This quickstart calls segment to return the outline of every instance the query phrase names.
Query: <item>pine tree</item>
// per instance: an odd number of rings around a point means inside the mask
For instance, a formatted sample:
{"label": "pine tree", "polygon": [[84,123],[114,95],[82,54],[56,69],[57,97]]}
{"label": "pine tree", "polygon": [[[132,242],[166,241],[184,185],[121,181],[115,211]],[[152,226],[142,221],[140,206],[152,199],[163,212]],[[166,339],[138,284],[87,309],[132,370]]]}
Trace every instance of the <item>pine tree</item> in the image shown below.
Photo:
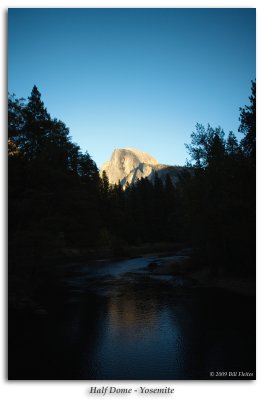
{"label": "pine tree", "polygon": [[102,172],[101,185],[101,191],[104,198],[108,197],[109,191],[110,189],[109,180],[105,170]]}
{"label": "pine tree", "polygon": [[240,122],[239,131],[243,133],[244,137],[241,142],[242,147],[246,155],[252,159],[256,159],[256,81],[252,81],[251,91],[251,95],[249,98],[250,102],[250,106],[241,107],[240,110],[240,119],[239,117]]}
{"label": "pine tree", "polygon": [[28,99],[28,102],[24,110],[25,119],[24,132],[24,139],[23,148],[28,158],[32,160],[37,158],[43,152],[45,145],[45,139],[48,134],[50,126],[51,119],[41,99],[41,95],[39,91],[35,85],[32,90],[31,95]]}

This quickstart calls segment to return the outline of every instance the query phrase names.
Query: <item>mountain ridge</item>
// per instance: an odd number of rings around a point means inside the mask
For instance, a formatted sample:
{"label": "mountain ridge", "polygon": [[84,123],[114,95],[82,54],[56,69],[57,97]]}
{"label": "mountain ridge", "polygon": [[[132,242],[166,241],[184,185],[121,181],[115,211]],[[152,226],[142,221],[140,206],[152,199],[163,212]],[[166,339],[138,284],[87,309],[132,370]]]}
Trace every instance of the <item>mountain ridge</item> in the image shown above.
{"label": "mountain ridge", "polygon": [[179,173],[187,167],[173,166],[165,164],[161,164],[152,156],[147,153],[134,148],[125,148],[121,149],[114,149],[111,156],[111,159],[103,164],[100,170],[100,176],[105,171],[108,177],[110,184],[114,185],[120,182],[123,187],[125,187],[127,183],[132,184],[136,183],[136,181],[143,178],[148,178],[152,183],[157,175],[164,183],[168,174],[175,186],[179,179]]}

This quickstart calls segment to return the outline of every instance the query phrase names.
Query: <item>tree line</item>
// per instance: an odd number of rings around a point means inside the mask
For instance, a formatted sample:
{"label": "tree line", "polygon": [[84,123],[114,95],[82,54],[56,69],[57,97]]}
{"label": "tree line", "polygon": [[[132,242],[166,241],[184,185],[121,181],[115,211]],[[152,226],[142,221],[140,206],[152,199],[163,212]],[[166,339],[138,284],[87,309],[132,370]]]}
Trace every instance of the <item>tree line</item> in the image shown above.
{"label": "tree line", "polygon": [[239,131],[244,135],[239,143],[233,132],[228,133],[227,138],[220,127],[213,129],[210,125],[206,128],[197,123],[196,131],[191,135],[191,143],[186,146],[191,158],[191,164],[195,172],[189,180],[185,182],[182,188],[184,218],[190,236],[204,253],[204,259],[216,273],[220,269],[233,273],[255,273],[256,243],[256,82],[252,81],[249,105],[240,108],[239,124]]}
{"label": "tree line", "polygon": [[27,281],[34,280],[38,274],[76,254],[84,254],[86,258],[92,258],[110,249],[110,254],[121,256],[126,246],[137,246],[147,243],[187,241],[199,249],[204,261],[216,270],[221,265],[231,271],[254,271],[255,241],[256,102],[256,85],[253,81],[249,105],[240,109],[240,130],[244,136],[240,143],[231,131],[226,138],[222,129],[197,125],[187,149],[191,157],[190,164],[180,173],[178,185],[174,186],[168,174],[165,183],[156,175],[153,185],[146,177],[123,190],[120,184],[111,186],[105,173],[100,177],[98,168],[87,152],[83,153],[78,145],[73,143],[68,129],[63,122],[50,116],[42,100],[39,91],[35,85],[27,101],[8,95],[8,159],[9,233],[9,273],[14,277],[22,277]]}

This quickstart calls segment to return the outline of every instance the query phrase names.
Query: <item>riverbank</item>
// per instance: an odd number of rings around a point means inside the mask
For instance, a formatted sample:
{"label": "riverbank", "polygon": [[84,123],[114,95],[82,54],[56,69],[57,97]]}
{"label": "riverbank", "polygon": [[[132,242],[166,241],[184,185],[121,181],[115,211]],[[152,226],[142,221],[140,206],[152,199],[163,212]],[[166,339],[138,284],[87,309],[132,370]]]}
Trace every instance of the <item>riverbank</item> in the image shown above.
{"label": "riverbank", "polygon": [[216,275],[207,267],[198,260],[192,247],[182,243],[157,243],[153,245],[147,244],[140,246],[130,246],[126,249],[125,256],[115,256],[111,253],[94,253],[98,258],[80,257],[77,254],[67,257],[56,264],[47,265],[43,268],[39,270],[38,275],[30,282],[24,277],[11,276],[9,280],[9,308],[34,312],[45,309],[45,302],[50,293],[60,290],[64,291],[67,297],[67,290],[63,287],[66,276],[72,278],[85,276],[87,267],[93,274],[96,270],[100,281],[100,271],[103,271],[107,265],[107,274],[111,275],[114,267],[115,263],[129,262],[129,269],[135,263],[142,266],[141,277],[152,278],[165,276],[167,279],[176,278],[178,282],[182,282],[178,286],[177,292],[186,291],[190,292],[196,288],[221,288],[236,293],[252,297],[255,296],[255,278],[246,276],[233,276],[225,274]]}
{"label": "riverbank", "polygon": [[150,254],[162,254],[166,253],[170,254],[174,254],[182,249],[191,246],[187,243],[183,242],[166,242],[144,243],[136,245],[129,245],[119,240],[107,246],[102,246],[95,248],[82,249],[74,248],[65,248],[61,251],[61,255],[65,262],[69,261],[82,262],[87,262],[99,260],[115,260],[127,258],[139,257]]}
{"label": "riverbank", "polygon": [[153,263],[147,267],[152,275],[180,276],[185,278],[189,283],[188,287],[193,288],[219,288],[244,295],[254,297],[256,294],[256,281],[254,276],[230,275],[222,273],[216,277],[209,268],[205,266],[196,265],[189,254],[189,249],[185,249],[188,250],[179,252],[180,255],[178,261],[166,262],[158,264]]}

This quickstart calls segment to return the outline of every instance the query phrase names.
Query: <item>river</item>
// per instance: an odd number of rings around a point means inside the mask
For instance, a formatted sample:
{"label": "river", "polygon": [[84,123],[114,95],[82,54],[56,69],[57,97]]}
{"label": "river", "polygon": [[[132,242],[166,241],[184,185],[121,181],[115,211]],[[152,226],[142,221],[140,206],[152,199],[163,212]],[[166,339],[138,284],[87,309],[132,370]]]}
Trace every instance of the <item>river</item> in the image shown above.
{"label": "river", "polygon": [[216,379],[209,372],[226,371],[246,371],[255,373],[255,299],[221,289],[196,287],[193,282],[179,276],[161,275],[153,275],[147,268],[148,263],[173,260],[179,256],[152,256],[113,262],[101,260],[88,265],[80,265],[70,269],[64,276],[61,286],[55,293],[46,296],[46,309],[33,313],[10,312],[9,321],[9,379],[50,380],[87,380],[91,379],[110,380],[147,380]]}

